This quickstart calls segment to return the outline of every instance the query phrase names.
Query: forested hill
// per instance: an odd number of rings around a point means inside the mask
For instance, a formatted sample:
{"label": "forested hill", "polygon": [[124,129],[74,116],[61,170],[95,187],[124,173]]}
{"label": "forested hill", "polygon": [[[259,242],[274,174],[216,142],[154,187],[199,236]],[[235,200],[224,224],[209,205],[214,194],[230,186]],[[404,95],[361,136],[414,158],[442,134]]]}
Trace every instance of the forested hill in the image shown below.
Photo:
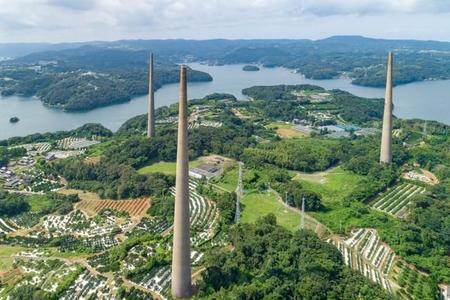
{"label": "forested hill", "polygon": [[[35,49],[63,50],[49,55],[50,52],[36,53],[17,61],[27,62],[36,61],[40,59],[47,59],[58,52],[58,56],[70,55],[70,53],[86,51],[90,47],[106,50],[123,50],[122,54],[134,56],[136,51],[154,51],[161,60],[174,63],[185,60],[206,61],[219,64],[242,63],[258,63],[268,66],[280,66],[300,70],[307,78],[322,79],[327,79],[342,75],[350,76],[355,84],[370,86],[382,86],[384,82],[386,56],[388,51],[395,51],[395,84],[400,84],[430,79],[439,79],[450,78],[450,42],[407,40],[392,40],[367,38],[359,36],[334,36],[316,41],[306,39],[296,40],[228,40],[220,39],[199,41],[195,40],[126,40],[80,44],[76,48],[71,44],[43,45]],[[0,44],[0,55],[9,48],[5,45]]]}
{"label": "forested hill", "polygon": [[[136,51],[117,49],[101,48],[93,46],[84,46],[79,48],[60,51],[52,51],[35,53],[4,63],[0,70],[0,88],[3,95],[9,95],[16,94],[29,96],[36,95],[46,104],[68,110],[85,110],[107,105],[128,101],[135,96],[146,94],[148,90],[148,62],[149,52],[144,50]],[[165,57],[158,57],[158,62],[155,66],[155,85],[157,89],[165,84],[178,82],[179,78],[179,70],[177,65],[169,62]],[[209,81],[213,78],[206,73],[189,69],[189,81]]]}

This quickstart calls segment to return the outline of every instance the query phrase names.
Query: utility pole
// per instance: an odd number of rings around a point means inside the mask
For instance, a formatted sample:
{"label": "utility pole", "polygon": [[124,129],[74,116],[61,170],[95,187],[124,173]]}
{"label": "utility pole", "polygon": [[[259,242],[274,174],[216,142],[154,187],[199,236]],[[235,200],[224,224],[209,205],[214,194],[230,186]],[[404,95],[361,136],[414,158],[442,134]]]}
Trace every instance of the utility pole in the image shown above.
{"label": "utility pole", "polygon": [[301,228],[302,230],[305,229],[305,199],[306,198],[302,197],[302,205],[301,222]]}
{"label": "utility pole", "polygon": [[423,141],[425,141],[427,134],[427,121],[424,122],[423,131]]}
{"label": "utility pole", "polygon": [[242,161],[238,163],[239,167],[238,180],[238,184],[236,190],[236,206],[235,219],[235,223],[238,223],[240,218],[240,200],[243,195],[243,190],[242,177],[243,169],[242,171],[243,165]]}

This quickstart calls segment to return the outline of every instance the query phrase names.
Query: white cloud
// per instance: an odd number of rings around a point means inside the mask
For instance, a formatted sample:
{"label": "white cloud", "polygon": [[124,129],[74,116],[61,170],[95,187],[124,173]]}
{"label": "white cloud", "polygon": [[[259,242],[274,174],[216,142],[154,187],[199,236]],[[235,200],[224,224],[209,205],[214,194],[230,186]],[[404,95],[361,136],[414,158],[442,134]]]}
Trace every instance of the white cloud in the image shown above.
{"label": "white cloud", "polygon": [[319,15],[361,14],[397,13],[442,13],[450,11],[450,1],[446,0],[343,0],[304,0],[302,4],[304,11]]}
{"label": "white cloud", "polygon": [[[221,37],[232,38],[321,37],[336,34],[351,34],[380,35],[380,26],[390,23],[390,32],[387,36],[443,39],[450,40],[450,30],[448,24],[450,9],[450,0],[13,0],[0,0],[0,41],[48,41],[105,40],[124,38],[212,38]],[[407,26],[401,22],[412,23]],[[363,23],[370,23],[371,28]]]}

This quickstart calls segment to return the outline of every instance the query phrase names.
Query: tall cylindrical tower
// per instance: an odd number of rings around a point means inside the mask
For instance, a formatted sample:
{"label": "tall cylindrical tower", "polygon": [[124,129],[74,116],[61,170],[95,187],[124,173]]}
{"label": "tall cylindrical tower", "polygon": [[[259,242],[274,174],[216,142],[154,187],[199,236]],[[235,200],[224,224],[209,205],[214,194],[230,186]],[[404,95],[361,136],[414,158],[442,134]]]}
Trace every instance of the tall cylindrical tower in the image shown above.
{"label": "tall cylindrical tower", "polygon": [[392,91],[393,79],[393,56],[392,52],[389,52],[387,66],[387,72],[386,87],[384,107],[383,123],[381,144],[380,161],[382,163],[386,163],[390,164],[392,161],[392,123],[393,115],[392,117],[393,107]]}
{"label": "tall cylindrical tower", "polygon": [[192,294],[191,275],[190,244],[190,225],[189,198],[188,149],[187,92],[187,70],[186,66],[181,66],[180,71],[180,87],[179,110],[178,133],[176,176],[175,209],[174,224],[173,246],[172,269],[172,294],[174,298],[181,299],[189,298]]}

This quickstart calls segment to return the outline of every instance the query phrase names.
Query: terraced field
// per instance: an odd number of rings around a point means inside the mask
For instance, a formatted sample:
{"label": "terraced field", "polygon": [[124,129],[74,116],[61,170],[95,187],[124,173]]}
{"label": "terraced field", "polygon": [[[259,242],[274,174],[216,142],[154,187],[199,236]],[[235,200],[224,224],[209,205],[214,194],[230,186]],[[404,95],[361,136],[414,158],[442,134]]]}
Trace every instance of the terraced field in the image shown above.
{"label": "terraced field", "polygon": [[404,262],[401,258],[396,255],[390,247],[381,241],[375,229],[362,228],[352,231],[347,239],[343,239],[337,235],[327,240],[337,247],[342,254],[345,264],[353,269],[358,271],[366,277],[378,284],[391,293],[394,293],[402,299],[434,299],[433,294],[433,290],[426,275],[419,272],[413,267]]}
{"label": "terraced field", "polygon": [[[214,234],[214,227],[217,222],[217,209],[215,203],[208,200],[202,196],[198,194],[195,190],[198,184],[194,179],[190,179],[189,184],[189,191],[190,215],[191,229],[194,235],[190,238],[193,245],[197,245],[202,243],[212,238]],[[175,188],[172,188],[171,193],[175,196]]]}
{"label": "terraced field", "polygon": [[424,193],[426,188],[412,184],[408,183],[402,183],[389,190],[379,197],[373,201],[372,206],[373,208],[378,210],[400,218],[405,216],[411,203],[411,200],[414,195]]}
{"label": "terraced field", "polygon": [[84,139],[86,138],[69,137],[61,140],[57,141],[57,144],[58,148],[65,150],[74,149],[79,150],[88,148],[92,146],[100,143],[99,141]]}
{"label": "terraced field", "polygon": [[86,270],[77,277],[75,281],[64,293],[60,299],[65,300],[88,299],[110,299],[112,292],[109,287],[105,278],[91,274],[89,271]]}
{"label": "terraced field", "polygon": [[0,218],[0,232],[5,234],[16,231],[19,228],[16,226],[11,221],[1,218]]}
{"label": "terraced field", "polygon": [[151,218],[147,217],[144,217],[135,228],[135,230],[139,230],[160,234],[167,230],[168,229],[173,225],[167,221],[161,218],[155,217]]}
{"label": "terraced field", "polygon": [[392,249],[382,242],[375,229],[359,229],[352,232],[349,238],[345,240],[338,239],[336,238],[328,241],[337,247],[342,254],[345,264],[359,272],[376,283],[380,284],[382,287],[390,292],[393,292],[393,287],[397,287],[397,284],[389,276],[396,259],[396,256]]}

